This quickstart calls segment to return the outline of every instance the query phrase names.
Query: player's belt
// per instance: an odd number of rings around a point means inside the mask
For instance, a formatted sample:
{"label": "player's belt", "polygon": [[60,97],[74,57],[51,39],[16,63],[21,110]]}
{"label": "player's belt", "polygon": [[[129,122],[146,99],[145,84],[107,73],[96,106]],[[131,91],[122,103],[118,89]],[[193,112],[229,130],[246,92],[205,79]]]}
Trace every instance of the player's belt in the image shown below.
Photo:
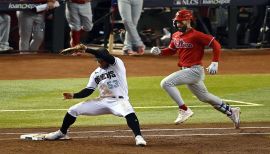
{"label": "player's belt", "polygon": [[195,65],[191,66],[182,67],[180,68],[185,69],[197,67],[201,67],[201,65]]}

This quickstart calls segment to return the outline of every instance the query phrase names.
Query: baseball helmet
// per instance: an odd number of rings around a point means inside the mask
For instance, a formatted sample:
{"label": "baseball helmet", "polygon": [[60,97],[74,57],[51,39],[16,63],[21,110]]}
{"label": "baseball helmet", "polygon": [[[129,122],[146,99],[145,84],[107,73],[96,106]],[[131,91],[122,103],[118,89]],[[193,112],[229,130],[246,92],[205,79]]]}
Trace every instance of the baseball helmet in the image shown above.
{"label": "baseball helmet", "polygon": [[193,19],[193,15],[191,11],[190,10],[182,9],[184,10],[179,10],[176,14],[174,19],[172,20],[176,21],[180,21],[178,22],[185,20],[192,20]]}

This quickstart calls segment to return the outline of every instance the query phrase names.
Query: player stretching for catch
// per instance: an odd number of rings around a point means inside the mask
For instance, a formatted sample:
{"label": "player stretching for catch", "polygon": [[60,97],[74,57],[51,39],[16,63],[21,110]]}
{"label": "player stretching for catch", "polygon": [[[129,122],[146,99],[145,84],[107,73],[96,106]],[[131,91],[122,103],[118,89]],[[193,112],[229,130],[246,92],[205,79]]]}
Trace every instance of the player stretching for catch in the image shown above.
{"label": "player stretching for catch", "polygon": [[74,47],[74,48],[81,51],[92,54],[96,57],[97,62],[99,66],[91,75],[88,83],[86,87],[77,93],[63,93],[64,99],[71,99],[84,98],[90,95],[97,89],[98,89],[101,95],[97,98],[92,100],[88,100],[77,104],[69,108],[65,116],[63,121],[62,126],[58,131],[50,133],[45,136],[45,139],[50,140],[55,140],[66,137],[67,131],[70,126],[75,122],[76,118],[80,115],[87,115],[92,116],[96,115],[111,114],[122,117],[125,117],[128,125],[134,133],[136,145],[141,146],[145,146],[146,142],[143,138],[141,134],[139,122],[134,110],[129,101],[128,92],[128,88],[126,76],[126,70],[123,61],[118,58],[113,56],[109,53],[107,49],[103,48],[96,50],[90,49],[84,45],[80,44]]}
{"label": "player stretching for catch", "polygon": [[202,65],[202,60],[204,53],[204,47],[207,46],[211,47],[213,50],[213,56],[212,61],[210,65],[206,70],[212,75],[217,73],[218,67],[218,63],[221,51],[221,45],[217,42],[213,36],[202,33],[192,28],[191,24],[193,16],[190,10],[181,10],[176,13],[174,20],[174,26],[178,31],[173,34],[169,47],[161,50],[157,47],[153,47],[151,50],[151,53],[156,55],[169,56],[178,53],[179,60],[178,65],[182,69],[173,73],[168,76],[161,81],[161,86],[169,95],[179,106],[179,115],[175,121],[175,125],[183,122],[193,115],[193,111],[185,105],[180,93],[176,87],[177,86],[186,84],[188,88],[200,101],[208,103],[212,105],[216,109],[221,112],[225,114],[234,122],[235,128],[239,128],[240,124],[240,107],[233,108],[227,104],[226,104],[218,97],[208,92],[208,91],[203,81],[205,77],[204,69]]}

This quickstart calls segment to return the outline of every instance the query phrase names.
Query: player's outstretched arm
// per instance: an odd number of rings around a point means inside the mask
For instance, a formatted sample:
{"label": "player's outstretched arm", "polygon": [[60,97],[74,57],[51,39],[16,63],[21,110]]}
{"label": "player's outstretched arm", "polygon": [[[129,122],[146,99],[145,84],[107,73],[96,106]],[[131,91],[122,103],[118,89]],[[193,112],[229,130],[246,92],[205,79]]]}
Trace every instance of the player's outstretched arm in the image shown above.
{"label": "player's outstretched arm", "polygon": [[86,88],[77,93],[73,93],[65,92],[63,94],[64,99],[70,99],[79,98],[83,98],[87,97],[93,93],[94,91],[95,90],[91,89]]}

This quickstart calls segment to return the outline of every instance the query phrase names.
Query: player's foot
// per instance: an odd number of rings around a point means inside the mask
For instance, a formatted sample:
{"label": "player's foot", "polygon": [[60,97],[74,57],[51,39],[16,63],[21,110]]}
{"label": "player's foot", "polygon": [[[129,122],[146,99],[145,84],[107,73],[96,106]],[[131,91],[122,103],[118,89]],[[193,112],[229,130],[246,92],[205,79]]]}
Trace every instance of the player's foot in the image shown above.
{"label": "player's foot", "polygon": [[137,135],[135,138],[136,144],[138,146],[146,146],[146,142],[141,135]]}
{"label": "player's foot", "polygon": [[48,140],[56,140],[64,138],[67,138],[67,135],[62,133],[59,129],[58,131],[50,133],[45,135],[45,139]]}
{"label": "player's foot", "polygon": [[185,121],[194,114],[192,110],[191,110],[189,107],[186,111],[182,109],[179,109],[179,113],[178,116],[174,122],[176,123],[174,124],[179,124],[184,122]]}
{"label": "player's foot", "polygon": [[232,114],[229,116],[228,116],[233,122],[236,129],[239,129],[240,127],[240,112],[241,114],[240,109],[239,107],[234,107],[236,108],[231,108],[231,110]]}

